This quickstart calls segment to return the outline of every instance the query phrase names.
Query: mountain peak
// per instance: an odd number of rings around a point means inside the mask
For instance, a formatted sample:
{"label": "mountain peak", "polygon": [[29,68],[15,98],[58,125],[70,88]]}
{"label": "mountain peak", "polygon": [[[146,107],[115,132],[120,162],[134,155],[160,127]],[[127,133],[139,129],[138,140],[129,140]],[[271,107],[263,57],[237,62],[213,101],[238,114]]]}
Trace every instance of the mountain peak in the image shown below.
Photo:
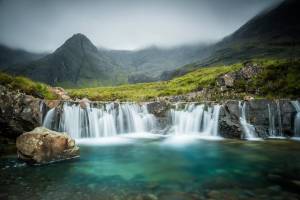
{"label": "mountain peak", "polygon": [[89,40],[88,37],[81,33],[75,33],[77,34],[73,34],[73,36],[68,39],[76,39],[85,40]]}
{"label": "mountain peak", "polygon": [[90,41],[88,37],[83,34],[79,33],[77,33],[73,35],[73,36],[66,40],[64,44],[55,51],[57,52],[61,52],[62,50],[66,50],[66,49],[78,51],[79,50],[85,51],[89,51],[97,53],[98,50],[96,46]]}

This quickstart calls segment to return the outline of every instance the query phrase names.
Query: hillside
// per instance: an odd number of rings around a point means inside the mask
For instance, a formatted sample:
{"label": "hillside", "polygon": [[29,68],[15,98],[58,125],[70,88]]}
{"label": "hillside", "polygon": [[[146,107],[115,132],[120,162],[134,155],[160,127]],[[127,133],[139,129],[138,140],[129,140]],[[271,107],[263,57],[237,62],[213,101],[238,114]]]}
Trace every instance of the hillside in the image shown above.
{"label": "hillside", "polygon": [[249,21],[236,31],[208,49],[213,53],[207,57],[191,64],[186,65],[179,69],[165,72],[162,76],[162,80],[168,80],[174,77],[180,76],[191,71],[201,67],[219,64],[230,64],[241,61],[256,58],[297,59],[300,55],[300,25],[298,21],[300,14],[298,11],[300,8],[300,2],[296,0],[285,0],[280,4],[272,8],[266,10]]}
{"label": "hillside", "polygon": [[[299,61],[291,62],[287,60],[252,60],[254,66],[259,66],[260,72],[257,76],[254,76],[249,79],[237,79],[231,87],[225,89],[218,84],[218,79],[224,74],[237,72],[244,67],[244,63],[238,63],[230,65],[222,66],[205,67],[189,73],[183,76],[173,79],[169,81],[165,81],[150,83],[123,85],[115,87],[105,87],[78,89],[67,90],[72,98],[82,98],[86,97],[92,100],[105,101],[119,100],[124,101],[144,101],[153,100],[159,97],[164,97],[168,96],[171,98],[177,98],[178,95],[188,96],[190,95],[195,96],[197,100],[215,100],[238,99],[242,99],[248,95],[258,98],[262,97],[275,98],[299,98],[298,94],[300,93],[300,74]],[[253,67],[250,66],[250,72]]]}
{"label": "hillside", "polygon": [[284,58],[296,56],[300,56],[300,51],[299,47],[300,41],[300,25],[298,20],[300,17],[299,8],[300,10],[300,2],[296,0],[286,0],[274,8],[265,11],[248,22],[235,32],[216,45],[214,57],[223,62],[229,62],[233,59],[247,59],[255,57],[275,57],[273,56]]}
{"label": "hillside", "polygon": [[[221,66],[205,67],[169,81],[163,81],[150,83],[130,84],[111,87],[101,87],[77,89],[68,89],[67,91],[71,98],[76,99],[86,98],[96,101],[148,101],[160,98],[179,101],[200,101],[204,100],[215,101],[223,101],[229,99],[242,99],[246,96],[250,96],[256,98],[288,98],[295,99],[299,98],[300,90],[300,61],[280,60],[260,59],[250,61],[243,63],[236,63],[231,65]],[[60,98],[57,92],[58,90],[42,83],[36,82],[24,77],[14,77],[0,72],[0,84],[15,91],[20,91],[33,96],[46,99],[55,99]],[[226,74],[227,80],[223,79]]]}
{"label": "hillside", "polygon": [[[36,82],[29,79],[25,77],[18,76],[16,77],[0,72],[0,85],[13,91],[21,92],[38,98],[51,100],[53,99],[57,99],[58,97],[51,87],[43,83]],[[1,87],[1,89],[2,95],[6,94],[5,93]]]}
{"label": "hillside", "polygon": [[160,78],[159,77],[163,71],[169,70],[173,70],[182,66],[189,63],[197,61],[203,58],[208,56],[210,52],[206,50],[208,46],[207,44],[199,44],[195,45],[191,45],[181,46],[169,48],[162,48],[154,46],[139,50],[132,51],[110,50],[99,50],[105,54],[113,60],[119,65],[126,69],[129,69],[132,75],[139,74],[146,74],[150,77]]}
{"label": "hillside", "polygon": [[24,64],[34,60],[37,60],[46,55],[44,54],[37,54],[33,53],[18,49],[14,49],[3,45],[0,45],[0,70],[16,64]]}

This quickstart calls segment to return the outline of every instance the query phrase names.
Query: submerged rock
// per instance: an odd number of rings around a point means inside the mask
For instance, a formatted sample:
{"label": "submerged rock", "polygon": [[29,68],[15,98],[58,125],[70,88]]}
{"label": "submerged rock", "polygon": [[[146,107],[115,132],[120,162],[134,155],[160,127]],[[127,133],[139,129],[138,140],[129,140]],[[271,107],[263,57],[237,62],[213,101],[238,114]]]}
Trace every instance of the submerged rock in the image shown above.
{"label": "submerged rock", "polygon": [[45,163],[73,158],[80,156],[79,155],[79,147],[76,146],[74,139],[73,139],[65,133],[61,133],[53,131],[43,127],[38,127],[33,130],[29,132],[24,133],[18,137],[16,142],[18,157],[23,160],[32,163]]}

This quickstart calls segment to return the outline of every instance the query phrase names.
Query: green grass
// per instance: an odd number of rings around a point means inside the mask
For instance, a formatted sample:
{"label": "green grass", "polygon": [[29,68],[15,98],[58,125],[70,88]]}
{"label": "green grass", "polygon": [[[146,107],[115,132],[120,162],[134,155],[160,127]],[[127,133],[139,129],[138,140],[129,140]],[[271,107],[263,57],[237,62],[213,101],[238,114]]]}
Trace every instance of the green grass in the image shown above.
{"label": "green grass", "polygon": [[[242,68],[243,64],[239,63],[227,66],[220,66],[201,68],[191,72],[183,76],[167,81],[149,83],[129,84],[111,87],[102,87],[75,89],[67,89],[68,93],[73,99],[86,97],[91,100],[98,101],[149,101],[159,97],[178,95],[199,91],[203,88],[207,88],[209,92],[209,97],[205,96],[199,98],[199,100],[214,100],[219,101],[229,99],[243,99],[244,96],[249,95],[259,98],[299,98],[300,94],[300,60],[295,61],[272,59],[257,59],[252,61],[262,66],[262,72],[257,76],[248,81],[244,80],[236,81],[234,87],[224,92],[216,84],[216,79],[221,75],[230,72],[236,71]],[[27,94],[48,99],[54,99],[58,98],[51,90],[49,86],[41,83],[35,82],[27,78],[21,77],[14,77],[0,72],[0,84],[5,85],[12,89],[21,91]]]}
{"label": "green grass", "polygon": [[146,101],[155,99],[157,97],[177,95],[185,94],[201,90],[201,88],[208,88],[210,95],[208,96],[200,97],[199,100],[214,100],[219,101],[229,99],[243,99],[243,96],[250,95],[256,98],[299,98],[300,90],[300,61],[293,61],[281,59],[272,59],[253,59],[252,61],[262,66],[262,72],[257,76],[248,81],[236,81],[234,88],[222,92],[216,84],[216,78],[225,73],[236,71],[242,68],[243,64],[239,63],[227,66],[219,66],[202,68],[191,72],[183,76],[167,81],[149,83],[135,84],[130,84],[113,87],[103,87],[79,89],[72,89],[68,90],[70,96],[74,98],[81,98],[86,97],[92,100],[99,101],[112,101],[116,100],[125,101]]}
{"label": "green grass", "polygon": [[3,85],[14,90],[19,90],[19,91],[33,96],[51,100],[53,99],[57,99],[57,96],[52,92],[51,91],[49,86],[45,84],[37,82],[35,82],[27,78],[19,76],[16,77],[0,72],[0,85]]}
{"label": "green grass", "polygon": [[168,81],[157,82],[149,83],[135,84],[131,84],[123,85],[115,87],[100,87],[94,88],[76,89],[72,89],[68,90],[69,95],[74,98],[81,98],[86,97],[92,100],[103,101],[111,101],[115,100],[126,101],[145,101],[153,99],[157,97],[163,96],[167,96],[184,94],[192,92],[197,91],[201,88],[209,87],[213,86],[217,77],[223,74],[240,69],[243,65],[239,63],[234,65],[226,66],[219,66],[199,69],[193,72],[187,74],[181,77]]}
{"label": "green grass", "polygon": [[280,61],[270,62],[264,65],[263,70],[260,74],[245,85],[245,90],[253,90],[259,87],[259,93],[262,97],[275,98],[300,98],[300,60],[292,61],[284,60],[286,61]]}

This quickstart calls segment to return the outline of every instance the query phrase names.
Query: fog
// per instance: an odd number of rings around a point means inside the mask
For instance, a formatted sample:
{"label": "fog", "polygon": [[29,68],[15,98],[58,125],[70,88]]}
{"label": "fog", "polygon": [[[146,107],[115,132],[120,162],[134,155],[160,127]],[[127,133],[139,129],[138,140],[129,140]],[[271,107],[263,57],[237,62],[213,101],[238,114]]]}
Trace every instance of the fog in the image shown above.
{"label": "fog", "polygon": [[88,0],[84,1],[76,0],[54,0],[50,1],[42,0],[0,0],[0,43],[13,47],[20,48],[35,52],[53,51],[75,33],[82,33],[89,37],[93,43],[99,47],[103,47],[113,49],[137,49],[152,45],[166,47],[203,42],[207,43],[216,41],[233,32],[255,15],[281,0],[148,0]]}

